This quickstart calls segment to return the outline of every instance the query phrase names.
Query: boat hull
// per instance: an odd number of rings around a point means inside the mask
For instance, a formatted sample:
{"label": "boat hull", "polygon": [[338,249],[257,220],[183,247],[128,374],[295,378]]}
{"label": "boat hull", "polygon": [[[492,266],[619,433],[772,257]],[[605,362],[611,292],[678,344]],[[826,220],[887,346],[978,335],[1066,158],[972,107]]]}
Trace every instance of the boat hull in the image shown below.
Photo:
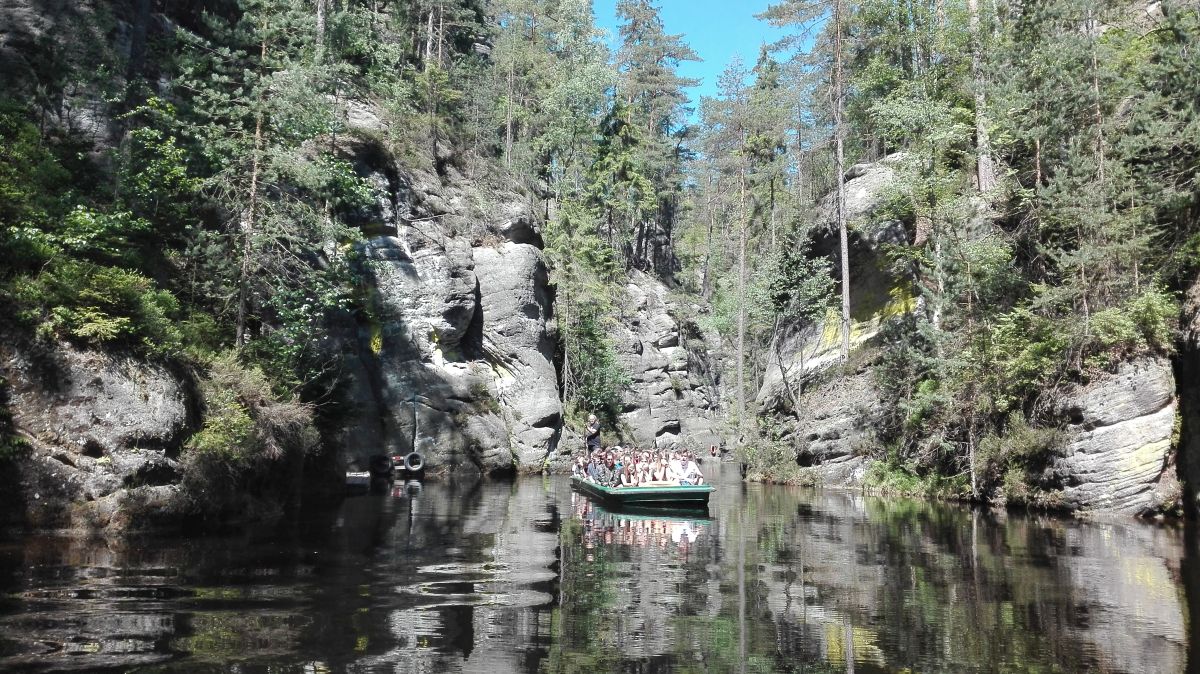
{"label": "boat hull", "polygon": [[577,491],[598,499],[608,505],[630,508],[640,508],[694,510],[707,509],[709,498],[714,489],[711,485],[687,486],[639,487],[607,488],[573,476],[572,485]]}

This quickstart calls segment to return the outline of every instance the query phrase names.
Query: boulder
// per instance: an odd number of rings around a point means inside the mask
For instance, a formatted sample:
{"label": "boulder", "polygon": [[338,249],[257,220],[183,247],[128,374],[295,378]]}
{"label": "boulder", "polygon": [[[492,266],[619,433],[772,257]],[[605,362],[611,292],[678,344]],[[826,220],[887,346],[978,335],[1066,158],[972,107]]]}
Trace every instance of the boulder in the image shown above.
{"label": "boulder", "polygon": [[[907,280],[892,275],[890,262],[882,252],[882,245],[907,242],[908,234],[901,222],[895,221],[873,222],[878,210],[885,202],[897,178],[897,169],[908,156],[903,153],[896,153],[879,162],[855,165],[847,172],[846,207],[850,227],[851,289],[851,348],[854,352],[872,341],[888,318],[911,311],[916,305]],[[768,360],[756,401],[761,408],[777,409],[788,404],[784,383],[785,378],[794,384],[804,378],[817,376],[841,360],[840,315],[831,311],[827,319],[816,323],[793,323],[783,326],[773,347],[776,352]],[[835,209],[834,195],[829,195],[819,204],[820,220],[829,230],[815,236],[815,254],[837,259],[838,239],[833,230]]]}
{"label": "boulder", "polygon": [[1067,393],[1060,410],[1071,422],[1068,427],[1069,437],[1064,454],[1053,462],[1052,471],[1063,484],[1062,497],[1067,506],[1082,510],[1102,510],[1134,515],[1150,512],[1162,505],[1159,489],[1164,480],[1173,481],[1172,439],[1177,409],[1174,378],[1169,361],[1151,357],[1123,363],[1115,374],[1103,376],[1085,386],[1078,386]]}
{"label": "boulder", "polygon": [[524,244],[529,244],[539,248],[543,245],[541,230],[527,203],[513,195],[509,200],[498,207],[495,216],[496,220],[493,227],[498,234],[513,243]]}

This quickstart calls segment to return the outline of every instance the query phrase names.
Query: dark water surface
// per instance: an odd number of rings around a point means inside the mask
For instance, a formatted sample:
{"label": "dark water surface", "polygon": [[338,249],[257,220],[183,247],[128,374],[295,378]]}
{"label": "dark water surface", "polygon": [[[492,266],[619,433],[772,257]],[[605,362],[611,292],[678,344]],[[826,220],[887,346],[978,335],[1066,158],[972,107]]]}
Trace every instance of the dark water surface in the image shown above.
{"label": "dark water surface", "polygon": [[0,542],[0,671],[272,672],[774,672],[1030,671],[1175,672],[1195,668],[1192,643],[1199,628],[1200,576],[1195,533],[1189,528],[1133,522],[1087,523],[1056,517],[976,513],[962,507],[739,483],[727,465],[707,519],[611,514],[573,493],[563,477],[477,485],[428,484],[415,499],[400,492],[347,500],[336,513],[283,530],[239,537],[113,542],[41,537]]}

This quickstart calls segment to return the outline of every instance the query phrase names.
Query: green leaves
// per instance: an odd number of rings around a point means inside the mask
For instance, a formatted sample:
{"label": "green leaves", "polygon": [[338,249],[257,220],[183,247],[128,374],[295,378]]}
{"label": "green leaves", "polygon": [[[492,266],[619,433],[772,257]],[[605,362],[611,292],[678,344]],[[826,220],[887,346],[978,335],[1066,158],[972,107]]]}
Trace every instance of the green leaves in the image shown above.
{"label": "green leaves", "polygon": [[39,335],[46,338],[64,338],[95,346],[118,346],[161,357],[176,355],[182,347],[181,336],[175,324],[179,311],[179,303],[171,292],[158,289],[154,282],[134,271],[57,258],[40,275],[18,279],[14,284],[13,297],[25,308],[20,317],[35,324]]}

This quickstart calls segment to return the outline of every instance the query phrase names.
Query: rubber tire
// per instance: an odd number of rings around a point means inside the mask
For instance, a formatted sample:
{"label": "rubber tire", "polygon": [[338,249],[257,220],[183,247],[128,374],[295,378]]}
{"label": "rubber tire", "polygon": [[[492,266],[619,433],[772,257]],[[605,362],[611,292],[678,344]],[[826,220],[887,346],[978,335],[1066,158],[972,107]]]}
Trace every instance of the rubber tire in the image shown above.
{"label": "rubber tire", "polygon": [[418,452],[412,452],[404,457],[404,468],[411,473],[420,472],[424,467],[424,457]]}

